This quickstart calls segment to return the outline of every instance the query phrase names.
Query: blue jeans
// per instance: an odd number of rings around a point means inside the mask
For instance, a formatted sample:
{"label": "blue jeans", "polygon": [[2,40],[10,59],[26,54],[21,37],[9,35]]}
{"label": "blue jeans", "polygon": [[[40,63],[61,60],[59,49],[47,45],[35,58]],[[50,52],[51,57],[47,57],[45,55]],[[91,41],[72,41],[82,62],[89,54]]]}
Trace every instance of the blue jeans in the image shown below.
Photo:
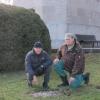
{"label": "blue jeans", "polygon": [[[58,61],[55,65],[54,63],[54,68],[56,72],[59,76],[64,76],[62,77],[67,76],[67,72],[68,73],[64,68],[64,64],[63,60]],[[84,81],[83,78],[83,74],[79,74],[74,77],[75,79],[71,84],[70,82],[69,87],[73,89],[75,89],[81,86]]]}

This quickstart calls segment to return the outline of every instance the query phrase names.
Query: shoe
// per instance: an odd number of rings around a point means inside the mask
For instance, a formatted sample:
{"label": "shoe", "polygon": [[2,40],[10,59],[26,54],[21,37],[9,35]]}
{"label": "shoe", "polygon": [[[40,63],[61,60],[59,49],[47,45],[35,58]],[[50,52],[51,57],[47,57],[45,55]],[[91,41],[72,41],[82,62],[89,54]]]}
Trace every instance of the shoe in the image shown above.
{"label": "shoe", "polygon": [[100,89],[100,88],[99,84],[97,87],[96,85],[96,89]]}
{"label": "shoe", "polygon": [[28,86],[30,87],[34,87],[33,86],[31,82],[28,82]]}
{"label": "shoe", "polygon": [[88,71],[87,73],[83,75],[84,83],[84,84],[88,85],[90,78],[90,73]]}
{"label": "shoe", "polygon": [[50,89],[47,83],[43,83],[43,91],[48,91]]}
{"label": "shoe", "polygon": [[62,87],[69,86],[69,83],[67,79],[67,76],[61,77],[63,76],[60,77],[62,81],[62,84],[58,85],[58,87]]}

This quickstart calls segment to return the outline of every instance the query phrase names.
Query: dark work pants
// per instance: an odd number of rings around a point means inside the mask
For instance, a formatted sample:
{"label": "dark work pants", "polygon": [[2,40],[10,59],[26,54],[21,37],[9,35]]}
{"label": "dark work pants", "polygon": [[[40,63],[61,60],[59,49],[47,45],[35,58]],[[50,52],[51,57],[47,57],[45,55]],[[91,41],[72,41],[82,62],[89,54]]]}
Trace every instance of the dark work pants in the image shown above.
{"label": "dark work pants", "polygon": [[[48,84],[49,80],[50,80],[50,76],[51,70],[52,69],[51,66],[49,66],[43,71],[42,75],[45,75],[44,76],[44,82],[42,83]],[[27,73],[27,77],[28,83],[31,83],[32,85],[33,75],[34,74]],[[38,72],[36,76],[42,76],[40,75],[38,75]]]}
{"label": "dark work pants", "polygon": [[[64,62],[61,60],[54,65],[55,71],[56,71],[58,75],[64,77],[68,75],[66,74],[70,72],[66,71],[65,72],[64,66]],[[75,89],[81,86],[84,82],[83,78],[83,74],[79,74],[74,77],[75,79],[75,80],[69,84],[69,86],[71,89]]]}

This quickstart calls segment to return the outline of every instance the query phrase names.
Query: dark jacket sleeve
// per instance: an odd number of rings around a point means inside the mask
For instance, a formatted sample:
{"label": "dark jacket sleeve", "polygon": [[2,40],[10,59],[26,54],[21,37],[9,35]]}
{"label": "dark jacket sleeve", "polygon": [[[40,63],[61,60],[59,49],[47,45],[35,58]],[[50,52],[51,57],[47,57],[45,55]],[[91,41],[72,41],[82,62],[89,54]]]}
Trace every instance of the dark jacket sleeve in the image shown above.
{"label": "dark jacket sleeve", "polygon": [[60,60],[62,56],[60,48],[58,51],[57,49],[57,58]]}
{"label": "dark jacket sleeve", "polygon": [[50,66],[51,64],[52,66],[52,61],[49,55],[45,52],[44,54],[45,58],[45,61],[42,65],[46,68]]}
{"label": "dark jacket sleeve", "polygon": [[26,73],[32,74],[33,76],[34,72],[32,68],[31,57],[30,56],[32,55],[28,54],[27,54],[25,58],[25,69]]}
{"label": "dark jacket sleeve", "polygon": [[66,45],[62,45],[57,51],[57,57],[55,58],[58,58],[60,60],[64,54],[65,46]]}
{"label": "dark jacket sleeve", "polygon": [[82,50],[80,50],[80,51],[76,53],[75,58],[75,60],[74,67],[73,67],[71,76],[73,77],[78,74],[80,74],[84,72],[85,63],[85,59],[84,54]]}
{"label": "dark jacket sleeve", "polygon": [[64,56],[65,46],[66,45],[62,45],[57,51],[57,57],[55,57],[59,59],[59,60]]}

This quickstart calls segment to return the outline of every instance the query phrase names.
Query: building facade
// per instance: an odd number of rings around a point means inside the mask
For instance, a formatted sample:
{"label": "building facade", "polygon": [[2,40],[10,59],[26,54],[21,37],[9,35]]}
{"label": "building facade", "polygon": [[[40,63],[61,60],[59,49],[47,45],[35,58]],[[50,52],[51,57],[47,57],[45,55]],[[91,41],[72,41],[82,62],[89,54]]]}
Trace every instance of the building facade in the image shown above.
{"label": "building facade", "polygon": [[100,40],[100,19],[99,21],[100,15],[100,0],[0,0],[1,3],[3,3],[17,6],[24,7],[28,9],[31,8],[35,9],[35,10],[41,17],[46,24],[49,30],[52,42],[52,48],[55,49],[59,47],[63,42],[64,40],[64,36],[66,32],[72,32],[76,34],[78,34],[95,35],[97,40]]}

